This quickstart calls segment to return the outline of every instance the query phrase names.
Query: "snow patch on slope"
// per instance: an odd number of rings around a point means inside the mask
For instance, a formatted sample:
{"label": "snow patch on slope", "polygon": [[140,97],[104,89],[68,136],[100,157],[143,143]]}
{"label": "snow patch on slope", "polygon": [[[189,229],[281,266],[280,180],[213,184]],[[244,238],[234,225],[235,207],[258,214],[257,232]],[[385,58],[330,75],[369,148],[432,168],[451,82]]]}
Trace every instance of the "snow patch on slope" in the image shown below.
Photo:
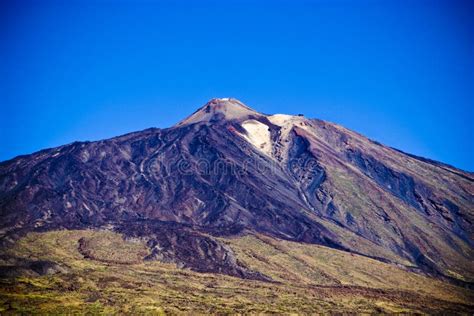
{"label": "snow patch on slope", "polygon": [[269,121],[272,123],[281,127],[285,125],[289,122],[295,117],[291,115],[281,114],[276,114],[274,115],[268,116]]}
{"label": "snow patch on slope", "polygon": [[271,156],[272,148],[271,139],[271,135],[268,126],[258,121],[251,119],[253,120],[247,120],[242,123],[242,127],[246,130],[247,134],[241,134],[245,139],[259,150],[269,156]]}

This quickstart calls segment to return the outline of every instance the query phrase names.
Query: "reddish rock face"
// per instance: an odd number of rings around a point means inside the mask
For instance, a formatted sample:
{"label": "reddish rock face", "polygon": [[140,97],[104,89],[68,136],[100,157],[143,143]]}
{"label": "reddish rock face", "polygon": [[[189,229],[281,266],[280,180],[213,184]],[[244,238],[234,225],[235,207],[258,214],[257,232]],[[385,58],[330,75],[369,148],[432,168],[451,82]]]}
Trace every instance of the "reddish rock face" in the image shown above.
{"label": "reddish rock face", "polygon": [[440,277],[461,277],[465,281],[474,281],[473,250],[474,175],[444,164],[413,156],[382,145],[335,124],[298,116],[261,114],[233,99],[214,99],[174,127],[163,129],[149,129],[98,142],[80,142],[19,157],[0,164],[0,231],[3,245],[30,231],[43,231],[61,228],[106,228],[121,232],[128,236],[146,239],[153,254],[148,258],[172,262],[198,271],[224,273],[247,278],[265,279],[265,276],[254,273],[235,260],[231,250],[216,238],[255,232],[279,238],[308,243],[315,243],[417,268]]}

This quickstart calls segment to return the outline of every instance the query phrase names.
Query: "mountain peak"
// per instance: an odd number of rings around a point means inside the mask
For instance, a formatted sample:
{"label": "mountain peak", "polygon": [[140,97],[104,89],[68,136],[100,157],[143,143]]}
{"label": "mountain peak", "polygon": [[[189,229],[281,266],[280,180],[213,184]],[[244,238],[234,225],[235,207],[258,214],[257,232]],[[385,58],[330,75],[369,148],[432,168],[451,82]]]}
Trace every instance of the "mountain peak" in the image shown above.
{"label": "mountain peak", "polygon": [[[134,291],[161,291],[171,284],[172,292],[162,294],[171,297],[180,289],[188,292],[187,281],[204,290],[196,304],[208,301],[213,303],[202,313],[219,312],[219,303],[228,311],[230,299],[217,297],[224,286],[253,295],[252,286],[264,289],[256,299],[274,304],[269,307],[274,312],[331,313],[318,310],[319,306],[337,306],[338,311],[367,310],[368,306],[376,306],[378,314],[398,310],[432,313],[457,313],[455,306],[463,306],[459,313],[472,314],[474,292],[468,289],[474,283],[474,199],[474,178],[472,174],[388,148],[351,131],[323,121],[306,119],[303,115],[260,114],[234,98],[211,99],[176,127],[147,130],[95,142],[75,143],[15,158],[0,164],[0,309],[7,305],[3,288],[17,290],[22,277],[35,282],[35,278],[53,273],[58,286],[44,288],[50,293],[59,293],[74,280],[71,276],[82,275],[85,282],[95,285],[98,279],[108,277],[115,279],[126,268],[128,277],[112,283],[126,284],[130,276],[145,277],[135,282]],[[300,299],[308,293],[331,299],[313,306]],[[266,306],[245,304],[235,311],[245,313],[269,310]],[[340,295],[328,295],[332,291],[344,294],[348,310],[342,308]],[[288,309],[288,301],[304,306],[304,310]],[[216,276],[209,287],[209,275],[199,276],[199,272],[234,277]],[[20,297],[38,292],[36,288],[27,287]],[[269,300],[269,295],[279,298],[282,294],[292,300],[279,301]],[[380,308],[393,298],[401,305]],[[365,297],[374,305],[352,304]],[[111,267],[106,276],[102,268],[105,263]],[[90,292],[72,292],[87,298]],[[156,274],[169,275],[168,279],[156,278]],[[158,281],[158,285],[152,289],[148,285]],[[180,267],[191,270],[181,274]],[[242,284],[251,284],[248,288],[241,289]],[[83,265],[91,268],[85,274]],[[192,311],[197,306],[185,305]],[[42,310],[52,313],[60,309]],[[251,283],[237,279],[252,279]],[[144,274],[142,264],[148,265]],[[281,304],[285,309],[274,309]]]}
{"label": "mountain peak", "polygon": [[228,97],[224,98],[213,98],[206,103],[206,105],[210,105],[212,106],[217,105],[236,106],[241,106],[249,108],[245,104],[237,99]]}
{"label": "mountain peak", "polygon": [[225,120],[240,119],[256,115],[261,116],[262,114],[254,110],[235,98],[213,98],[191,115],[177,124],[179,126],[201,122],[207,122]]}

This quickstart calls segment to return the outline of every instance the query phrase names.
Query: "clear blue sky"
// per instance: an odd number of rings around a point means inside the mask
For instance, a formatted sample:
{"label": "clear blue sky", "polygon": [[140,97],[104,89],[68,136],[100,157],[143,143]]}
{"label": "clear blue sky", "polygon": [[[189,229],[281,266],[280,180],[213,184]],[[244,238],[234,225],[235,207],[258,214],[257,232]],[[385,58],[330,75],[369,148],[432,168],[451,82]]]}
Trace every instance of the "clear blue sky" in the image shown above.
{"label": "clear blue sky", "polygon": [[307,116],[336,122],[386,144],[411,153],[442,161],[467,170],[474,170],[473,148],[474,66],[474,1],[399,1],[329,1],[86,1],[5,1],[0,2],[0,160],[79,140],[97,140],[151,127],[168,127],[189,114],[212,97],[235,97],[260,111],[268,113],[303,113]]}

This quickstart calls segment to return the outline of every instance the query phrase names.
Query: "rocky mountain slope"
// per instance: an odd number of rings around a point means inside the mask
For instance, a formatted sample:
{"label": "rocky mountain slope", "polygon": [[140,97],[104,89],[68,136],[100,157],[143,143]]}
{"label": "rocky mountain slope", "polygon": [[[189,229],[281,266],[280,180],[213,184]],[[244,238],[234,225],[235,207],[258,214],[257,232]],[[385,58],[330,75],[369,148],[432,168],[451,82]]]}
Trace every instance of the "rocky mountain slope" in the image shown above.
{"label": "rocky mountain slope", "polygon": [[474,175],[445,164],[410,155],[370,140],[361,135],[335,124],[302,116],[262,114],[234,99],[212,100],[175,126],[164,129],[150,129],[96,142],[78,142],[20,157],[0,163],[0,234],[3,247],[7,247],[30,232],[42,232],[63,229],[102,229],[118,232],[130,239],[145,240],[149,251],[145,259],[171,263],[200,272],[211,272],[270,282],[273,278],[245,264],[223,240],[255,234],[286,241],[324,246],[373,259],[468,287],[474,280]]}

